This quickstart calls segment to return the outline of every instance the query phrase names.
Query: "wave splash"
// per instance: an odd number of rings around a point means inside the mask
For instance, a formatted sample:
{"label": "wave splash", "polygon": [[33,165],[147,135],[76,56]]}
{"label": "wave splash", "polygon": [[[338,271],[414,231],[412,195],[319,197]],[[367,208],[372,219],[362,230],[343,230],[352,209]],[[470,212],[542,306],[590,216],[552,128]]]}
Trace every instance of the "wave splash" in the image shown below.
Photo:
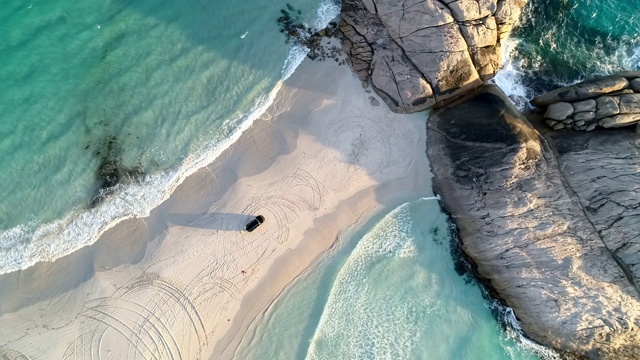
{"label": "wave splash", "polygon": [[[42,261],[53,261],[86,246],[93,244],[104,232],[123,220],[131,218],[148,216],[151,210],[166,200],[175,189],[190,175],[212,162],[226,149],[239,139],[243,132],[272,105],[284,81],[291,75],[304,59],[309,50],[295,47],[290,50],[282,68],[281,79],[271,92],[260,97],[250,111],[235,118],[225,121],[216,137],[205,145],[198,151],[186,158],[173,168],[165,172],[148,176],[136,183],[116,186],[115,192],[94,208],[89,210],[83,209],[70,212],[65,218],[45,224],[23,224],[0,233],[0,274],[21,270]],[[314,23],[318,28],[323,28],[339,14],[340,8],[334,0],[325,0],[317,10]]]}
{"label": "wave splash", "polygon": [[529,101],[535,97],[535,93],[533,89],[525,85],[525,74],[520,63],[514,56],[515,49],[519,42],[513,39],[508,39],[502,43],[502,50],[503,68],[497,72],[491,82],[497,85],[509,98],[520,111],[532,109]]}
{"label": "wave splash", "polygon": [[[640,16],[635,15],[640,7],[640,0],[630,0],[624,4],[610,0],[594,2],[590,0],[577,0],[570,4],[563,2],[543,0],[529,2],[524,9],[518,26],[503,44],[503,67],[493,80],[512,100],[520,110],[530,109],[529,100],[554,88],[573,84],[591,77],[611,74],[619,71],[640,69],[640,40],[637,36],[637,29],[640,25]],[[625,12],[631,15],[622,22],[619,15]]]}
{"label": "wave splash", "polygon": [[[535,354],[544,360],[561,360],[562,358],[557,352],[538,343],[526,337],[514,313],[512,308],[503,305],[496,301],[493,301],[490,306],[492,310],[498,314],[498,319],[506,326],[507,334],[507,338],[516,339],[516,343],[518,347],[525,349]],[[505,349],[510,350],[510,345],[502,344]]]}
{"label": "wave splash", "polygon": [[[311,28],[316,29],[324,29],[340,12],[340,3],[334,0],[325,0],[319,7],[316,13],[316,17]],[[290,51],[282,70],[282,78],[285,79],[291,76],[295,70],[302,62],[309,52],[309,49],[301,45],[294,45]]]}

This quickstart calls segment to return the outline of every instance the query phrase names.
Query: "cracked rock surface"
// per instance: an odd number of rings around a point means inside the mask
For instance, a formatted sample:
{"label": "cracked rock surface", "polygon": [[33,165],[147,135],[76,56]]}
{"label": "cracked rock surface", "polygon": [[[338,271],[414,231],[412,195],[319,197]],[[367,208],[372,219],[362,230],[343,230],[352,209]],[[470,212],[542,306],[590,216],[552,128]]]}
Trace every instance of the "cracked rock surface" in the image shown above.
{"label": "cracked rock surface", "polygon": [[486,80],[492,78],[501,67],[500,41],[508,36],[527,0],[342,0],[341,22],[339,26],[344,36],[343,48],[349,56],[348,61],[363,82],[370,82],[375,90],[394,112],[409,113],[424,110],[439,102],[453,99],[478,88]]}
{"label": "cracked rock surface", "polygon": [[638,289],[638,187],[640,174],[638,160],[638,137],[630,130],[619,138],[597,138],[594,133],[573,133],[569,139],[560,133],[553,134],[548,144],[497,87],[485,86],[477,92],[432,114],[428,123],[428,155],[434,177],[434,188],[457,224],[464,252],[474,261],[479,275],[486,280],[504,302],[513,309],[527,335],[542,344],[580,357],[610,359],[640,359],[640,293]]}
{"label": "cracked rock surface", "polygon": [[576,194],[587,218],[595,228],[607,247],[626,272],[636,288],[640,289],[640,135],[635,134],[631,129],[607,130],[589,134],[581,133],[559,133],[540,127],[557,157],[560,168],[569,188]]}

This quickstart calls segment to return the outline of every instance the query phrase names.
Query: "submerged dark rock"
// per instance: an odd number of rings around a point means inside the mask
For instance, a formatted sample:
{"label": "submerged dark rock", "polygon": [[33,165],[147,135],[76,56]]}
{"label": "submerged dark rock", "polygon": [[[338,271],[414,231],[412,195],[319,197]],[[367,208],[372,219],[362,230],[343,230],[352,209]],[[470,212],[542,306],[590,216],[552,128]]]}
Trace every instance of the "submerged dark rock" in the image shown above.
{"label": "submerged dark rock", "polygon": [[328,43],[323,40],[333,37],[337,29],[338,24],[332,21],[323,29],[314,29],[303,22],[297,17],[301,15],[301,11],[296,9],[291,5],[286,3],[287,10],[281,9],[282,15],[276,20],[281,32],[285,35],[285,43],[290,44],[301,45],[310,50],[306,56],[312,60],[324,60],[331,59],[336,61],[340,65],[344,64],[341,59],[343,53],[341,47]]}
{"label": "submerged dark rock", "polygon": [[[91,207],[98,205],[103,199],[112,194],[120,183],[136,181],[144,176],[144,172],[141,164],[130,168],[124,164],[122,159],[123,149],[121,144],[117,137],[113,136],[106,136],[100,144],[98,150],[95,151],[95,155],[99,158],[100,162],[96,171],[96,178],[98,185],[96,192],[90,203]],[[86,148],[85,149],[89,148],[89,144]]]}
{"label": "submerged dark rock", "polygon": [[[442,198],[443,206],[452,216],[459,230],[462,251],[474,262],[478,274],[491,286],[502,301],[513,309],[527,335],[540,343],[585,358],[640,359],[640,293],[637,287],[637,206],[633,204],[635,197],[626,197],[614,183],[624,181],[628,191],[638,191],[637,163],[632,161],[625,165],[627,152],[631,157],[639,145],[627,136],[621,152],[605,139],[597,145],[584,139],[552,139],[547,143],[498,88],[487,85],[477,92],[432,114],[428,124],[428,155],[434,176],[434,189]],[[612,164],[600,170],[594,160]],[[610,151],[597,150],[609,143]],[[555,146],[567,141],[573,145]]]}

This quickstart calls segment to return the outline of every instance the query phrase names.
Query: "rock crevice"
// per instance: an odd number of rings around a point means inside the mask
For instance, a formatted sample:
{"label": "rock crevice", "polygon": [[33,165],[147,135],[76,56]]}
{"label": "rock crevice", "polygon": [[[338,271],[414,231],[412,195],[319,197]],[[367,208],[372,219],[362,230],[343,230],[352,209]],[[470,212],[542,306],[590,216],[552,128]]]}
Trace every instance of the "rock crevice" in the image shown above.
{"label": "rock crevice", "polygon": [[420,111],[433,106],[437,103],[448,102],[477,88],[497,73],[501,66],[500,41],[506,37],[518,18],[527,0],[348,0],[343,0],[340,27],[345,38],[344,49],[349,56],[348,61],[363,82],[370,83],[393,111],[407,113]]}

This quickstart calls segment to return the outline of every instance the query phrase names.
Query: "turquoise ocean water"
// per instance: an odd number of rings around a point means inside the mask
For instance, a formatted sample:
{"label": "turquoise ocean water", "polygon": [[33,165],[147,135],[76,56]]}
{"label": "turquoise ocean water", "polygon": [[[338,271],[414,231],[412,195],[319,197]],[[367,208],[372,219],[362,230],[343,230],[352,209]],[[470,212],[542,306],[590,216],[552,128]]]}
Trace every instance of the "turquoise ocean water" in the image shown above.
{"label": "turquoise ocean water", "polygon": [[[165,199],[186,176],[210,162],[240,134],[272,99],[281,79],[288,77],[304,57],[304,50],[286,44],[275,21],[288,3],[284,0],[228,0],[224,1],[116,0],[7,0],[0,9],[0,225],[0,274],[27,267],[40,260],[52,260],[93,242],[105,228],[126,217],[143,216]],[[340,10],[334,0],[296,0],[291,2],[300,13],[301,20],[313,27],[324,27]],[[97,175],[105,156],[116,160],[124,175],[116,190],[100,202],[94,201],[102,183]]]}

